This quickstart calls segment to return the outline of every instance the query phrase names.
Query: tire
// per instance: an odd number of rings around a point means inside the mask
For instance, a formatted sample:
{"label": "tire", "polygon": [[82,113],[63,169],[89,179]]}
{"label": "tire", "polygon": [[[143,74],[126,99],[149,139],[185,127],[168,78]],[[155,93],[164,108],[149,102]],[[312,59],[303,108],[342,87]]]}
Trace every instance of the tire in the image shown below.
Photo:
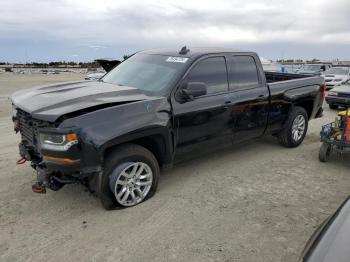
{"label": "tire", "polygon": [[329,108],[331,109],[335,109],[333,110],[338,109],[338,106],[337,105],[329,104]]}
{"label": "tire", "polygon": [[321,148],[320,146],[319,156],[319,160],[322,162],[327,162],[329,159],[332,149],[331,145],[326,143],[322,143]]}
{"label": "tire", "polygon": [[[292,108],[288,118],[285,124],[283,129],[277,136],[278,140],[283,146],[288,147],[290,148],[299,146],[303,141],[307,132],[308,126],[308,117],[307,113],[304,108],[297,106],[293,108]],[[299,129],[294,126],[300,122],[298,121],[303,121],[301,120],[305,121],[303,123],[303,130],[301,130],[301,125]],[[297,128],[298,135],[298,137],[294,136],[294,135]]]}
{"label": "tire", "polygon": [[[155,193],[157,188],[160,171],[158,163],[154,155],[147,149],[141,146],[134,144],[125,144],[110,152],[105,161],[104,169],[101,175],[99,195],[103,206],[106,210],[110,210],[134,206],[152,197]],[[138,178],[135,177],[139,171],[141,172],[138,176]],[[123,199],[128,192],[125,202]],[[118,196],[120,192],[121,196]],[[135,172],[133,172],[135,167]]]}

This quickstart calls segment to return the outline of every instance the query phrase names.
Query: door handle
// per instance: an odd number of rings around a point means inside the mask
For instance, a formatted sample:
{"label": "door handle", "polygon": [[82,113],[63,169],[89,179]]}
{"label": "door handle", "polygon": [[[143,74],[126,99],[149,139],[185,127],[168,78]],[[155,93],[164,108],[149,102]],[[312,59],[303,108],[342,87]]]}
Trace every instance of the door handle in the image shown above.
{"label": "door handle", "polygon": [[267,96],[263,94],[262,94],[258,96],[257,96],[256,100],[260,100],[260,101],[267,98],[269,96]]}
{"label": "door handle", "polygon": [[225,101],[223,107],[226,109],[228,109],[230,105],[234,104],[231,102],[233,101]]}
{"label": "door handle", "polygon": [[231,104],[232,106],[233,102],[228,100],[229,101],[225,101],[223,107],[224,109],[228,109]]}

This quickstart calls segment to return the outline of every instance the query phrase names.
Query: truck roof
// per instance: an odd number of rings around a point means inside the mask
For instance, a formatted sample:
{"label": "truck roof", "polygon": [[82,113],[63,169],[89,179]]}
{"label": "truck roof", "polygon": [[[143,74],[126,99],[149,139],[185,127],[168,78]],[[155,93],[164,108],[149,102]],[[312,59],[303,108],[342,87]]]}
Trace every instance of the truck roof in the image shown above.
{"label": "truck roof", "polygon": [[199,47],[195,47],[193,48],[188,48],[186,53],[180,53],[182,49],[183,48],[177,48],[179,49],[174,48],[156,49],[147,50],[139,52],[139,53],[148,54],[153,54],[171,56],[180,56],[192,58],[200,57],[200,56],[208,54],[223,53],[231,53],[238,52],[243,53],[241,52],[248,53],[256,53],[252,52],[244,51],[232,48],[217,48],[215,47],[211,48],[205,47],[207,48]]}

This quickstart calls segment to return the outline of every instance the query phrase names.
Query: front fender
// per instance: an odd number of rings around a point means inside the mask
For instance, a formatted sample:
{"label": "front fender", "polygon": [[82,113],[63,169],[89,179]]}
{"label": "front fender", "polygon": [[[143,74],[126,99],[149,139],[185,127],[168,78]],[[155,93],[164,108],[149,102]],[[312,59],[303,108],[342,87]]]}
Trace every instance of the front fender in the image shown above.
{"label": "front fender", "polygon": [[162,137],[165,147],[166,159],[168,159],[171,151],[173,150],[172,141],[171,106],[165,97],[158,97],[151,100],[134,102],[102,109],[65,120],[60,124],[60,128],[76,127],[80,129],[80,133],[86,143],[93,144],[99,153],[102,161],[106,149],[112,146],[144,137],[158,135]]}
{"label": "front fender", "polygon": [[132,142],[140,144],[145,141],[150,141],[156,147],[158,152],[159,152],[159,156],[163,165],[172,163],[174,150],[173,139],[173,134],[172,130],[170,126],[165,127],[159,126],[153,126],[141,129],[124,135],[116,137],[108,141],[99,148],[99,153],[100,151],[101,156],[104,156],[106,151],[118,145],[125,143],[132,143]]}

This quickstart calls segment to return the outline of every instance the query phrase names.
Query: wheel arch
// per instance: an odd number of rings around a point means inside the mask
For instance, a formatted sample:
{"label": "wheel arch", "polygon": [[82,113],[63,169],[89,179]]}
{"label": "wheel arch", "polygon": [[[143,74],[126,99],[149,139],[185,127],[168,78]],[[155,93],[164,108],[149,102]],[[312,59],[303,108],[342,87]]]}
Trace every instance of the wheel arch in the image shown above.
{"label": "wheel arch", "polygon": [[124,144],[136,144],[146,148],[154,155],[158,162],[160,166],[171,164],[173,157],[173,136],[172,132],[168,129],[163,127],[157,127],[149,129],[135,132],[118,137],[111,140],[102,145],[100,149],[100,155],[102,156],[103,162],[106,157],[120,146]]}
{"label": "wheel arch", "polygon": [[314,110],[314,101],[311,99],[307,100],[306,100],[294,103],[293,106],[294,107],[302,107],[306,112],[308,116],[308,120],[310,120],[312,118]]}

